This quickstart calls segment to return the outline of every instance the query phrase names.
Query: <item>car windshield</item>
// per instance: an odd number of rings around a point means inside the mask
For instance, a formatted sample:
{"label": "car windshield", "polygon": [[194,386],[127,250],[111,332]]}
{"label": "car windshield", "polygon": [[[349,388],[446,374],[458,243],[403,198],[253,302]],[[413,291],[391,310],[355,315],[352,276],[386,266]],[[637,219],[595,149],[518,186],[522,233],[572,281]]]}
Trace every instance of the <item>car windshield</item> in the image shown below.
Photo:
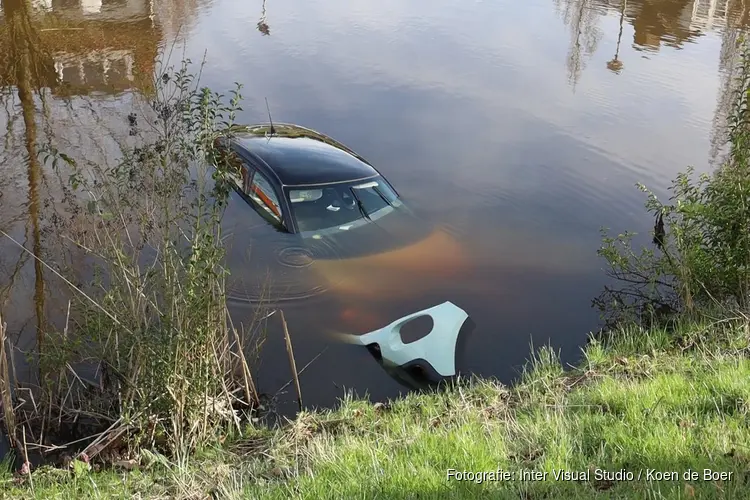
{"label": "car windshield", "polygon": [[333,231],[346,230],[370,220],[380,217],[389,211],[401,205],[395,192],[381,175],[367,180],[344,183],[340,183],[292,188],[287,191],[299,232],[321,231],[329,229]]}

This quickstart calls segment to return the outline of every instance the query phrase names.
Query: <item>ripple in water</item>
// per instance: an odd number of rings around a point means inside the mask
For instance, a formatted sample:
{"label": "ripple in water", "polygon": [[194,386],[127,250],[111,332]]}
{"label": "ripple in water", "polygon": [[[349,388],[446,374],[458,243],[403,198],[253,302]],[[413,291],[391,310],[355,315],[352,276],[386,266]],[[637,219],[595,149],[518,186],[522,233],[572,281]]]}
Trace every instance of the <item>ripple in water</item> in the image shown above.
{"label": "ripple in water", "polygon": [[[251,263],[246,257],[229,263],[231,271],[227,286],[227,299],[231,302],[239,304],[278,303],[285,303],[308,300],[328,292],[332,284],[315,272],[315,252],[311,249],[298,245],[284,246],[273,248],[268,248],[260,254],[253,255]],[[328,242],[318,240],[316,248],[321,247],[326,249],[328,254],[339,254]]]}
{"label": "ripple in water", "polygon": [[313,258],[311,252],[307,249],[303,247],[289,247],[281,250],[278,254],[277,258],[279,263],[288,267],[301,268],[309,267],[313,262]]}
{"label": "ripple in water", "polygon": [[320,296],[327,292],[328,288],[324,286],[315,286],[305,289],[286,289],[273,286],[267,291],[248,292],[243,289],[234,289],[230,286],[228,292],[227,299],[230,303],[243,304],[260,304],[269,305],[307,300]]}

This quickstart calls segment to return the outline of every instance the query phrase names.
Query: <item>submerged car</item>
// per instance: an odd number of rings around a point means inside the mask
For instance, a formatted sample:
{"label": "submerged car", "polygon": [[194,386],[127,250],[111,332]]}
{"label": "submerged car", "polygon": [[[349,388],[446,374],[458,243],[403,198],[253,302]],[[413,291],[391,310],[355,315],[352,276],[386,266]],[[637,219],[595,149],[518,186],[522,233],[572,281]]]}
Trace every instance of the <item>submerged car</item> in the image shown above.
{"label": "submerged car", "polygon": [[323,134],[296,125],[280,124],[275,126],[261,125],[243,127],[236,131],[230,141],[231,150],[237,154],[240,175],[234,178],[236,190],[251,203],[259,214],[281,231],[319,239],[326,235],[353,229],[383,217],[403,205],[396,191],[374,167],[351,150]]}
{"label": "submerged car", "polygon": [[[347,297],[376,299],[415,295],[434,286],[437,279],[444,279],[460,272],[466,259],[460,245],[452,237],[416,216],[404,203],[395,187],[371,164],[352,150],[319,132],[291,124],[261,124],[239,128],[223,146],[228,147],[239,173],[233,180],[235,189],[265,221],[279,232],[288,234],[288,245],[304,249],[309,262],[295,267],[309,267],[310,279],[319,281],[326,290],[334,289]],[[370,315],[372,324],[391,320]],[[366,315],[349,312],[360,320]]]}

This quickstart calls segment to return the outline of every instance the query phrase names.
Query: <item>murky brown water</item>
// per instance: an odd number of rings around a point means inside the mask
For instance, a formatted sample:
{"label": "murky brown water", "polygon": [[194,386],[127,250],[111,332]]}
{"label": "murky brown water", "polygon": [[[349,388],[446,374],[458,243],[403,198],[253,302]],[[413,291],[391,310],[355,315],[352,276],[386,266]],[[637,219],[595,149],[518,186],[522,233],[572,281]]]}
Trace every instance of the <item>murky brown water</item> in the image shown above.
{"label": "murky brown water", "polygon": [[[331,331],[364,332],[414,311],[449,300],[465,309],[477,325],[459,365],[463,371],[512,379],[533,346],[551,343],[571,362],[599,318],[589,304],[605,281],[596,253],[600,226],[646,230],[650,226],[634,183],[641,180],[663,194],[672,176],[689,165],[709,170],[722,136],[720,128],[738,59],[737,37],[748,16],[744,1],[674,0],[670,1],[532,0],[464,3],[459,1],[357,3],[309,1],[55,0],[33,4],[23,0],[2,0],[0,37],[1,129],[7,128],[0,151],[0,226],[34,253],[53,255],[57,244],[44,230],[59,202],[49,186],[55,174],[27,153],[49,143],[63,150],[107,154],[130,109],[142,75],[153,71],[156,54],[172,48],[197,62],[207,53],[202,83],[225,90],[233,80],[245,84],[243,122],[266,121],[265,96],[269,99],[275,120],[298,123],[333,136],[368,159],[396,186],[406,203],[441,230],[413,245],[364,257],[310,262],[293,242],[269,228],[236,196],[225,221],[231,231],[232,311],[236,323],[251,318],[253,291],[246,281],[271,265],[276,296],[293,299],[284,302],[299,367],[329,347],[302,375],[302,390],[309,405],[330,405],[349,387],[380,399],[402,390],[364,351],[330,341]],[[21,348],[29,350],[43,321],[57,321],[67,298],[48,271],[5,240],[0,243],[0,287],[4,317]],[[272,320],[259,369],[260,386],[271,393],[290,379],[283,339]]]}

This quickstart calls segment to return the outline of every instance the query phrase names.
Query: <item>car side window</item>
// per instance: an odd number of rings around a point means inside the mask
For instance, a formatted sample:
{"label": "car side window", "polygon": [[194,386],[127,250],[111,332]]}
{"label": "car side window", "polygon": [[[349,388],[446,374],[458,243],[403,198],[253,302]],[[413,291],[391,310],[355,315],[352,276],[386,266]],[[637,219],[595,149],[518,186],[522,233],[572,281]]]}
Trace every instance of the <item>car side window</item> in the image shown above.
{"label": "car side window", "polygon": [[243,162],[240,168],[241,176],[241,188],[243,192],[249,195],[251,191],[251,184],[253,177],[254,169],[245,163]]}
{"label": "car side window", "polygon": [[276,222],[281,222],[281,210],[279,200],[269,180],[260,172],[256,171],[250,180],[249,188],[246,192],[248,196],[272,217]]}

